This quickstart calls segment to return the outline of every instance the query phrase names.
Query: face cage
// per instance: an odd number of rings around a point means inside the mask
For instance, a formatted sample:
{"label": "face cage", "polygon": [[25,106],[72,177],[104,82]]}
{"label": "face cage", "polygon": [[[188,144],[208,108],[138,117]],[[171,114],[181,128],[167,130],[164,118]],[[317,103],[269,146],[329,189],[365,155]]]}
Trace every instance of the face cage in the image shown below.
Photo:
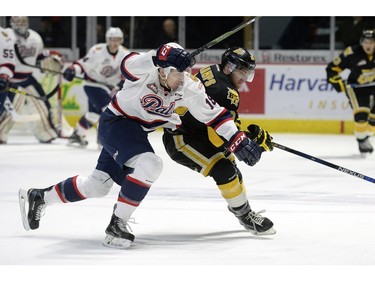
{"label": "face cage", "polygon": [[[230,73],[233,73],[234,75],[240,76],[240,78],[247,81],[248,82],[252,82],[254,78],[255,70],[251,70],[247,68],[239,66],[231,62],[227,62],[227,66],[230,71]],[[244,75],[243,72],[238,71],[235,75],[234,73],[235,70],[244,70],[249,71],[249,73],[248,75]]]}
{"label": "face cage", "polygon": [[12,19],[11,26],[14,31],[19,34],[23,36],[24,35],[25,35],[29,27],[29,23],[27,18],[23,17],[19,17],[15,19]]}

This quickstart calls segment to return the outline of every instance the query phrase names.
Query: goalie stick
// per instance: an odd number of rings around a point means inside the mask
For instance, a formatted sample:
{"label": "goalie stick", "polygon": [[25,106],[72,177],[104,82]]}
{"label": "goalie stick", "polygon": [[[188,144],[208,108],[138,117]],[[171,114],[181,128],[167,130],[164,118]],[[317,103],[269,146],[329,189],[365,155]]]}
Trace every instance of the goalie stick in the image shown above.
{"label": "goalie stick", "polygon": [[254,22],[262,16],[257,16],[253,18],[247,21],[246,21],[235,27],[231,30],[225,33],[211,41],[199,48],[191,53],[191,56],[194,57],[198,55],[204,51],[208,49],[222,41],[240,30]]}
{"label": "goalie stick", "polygon": [[[63,75],[63,72],[61,72],[53,70],[47,68],[43,68],[39,66],[35,65],[32,65],[24,61],[19,52],[17,44],[15,44],[14,47],[15,53],[18,59],[21,63],[22,64],[29,67],[38,69],[41,71],[48,71],[48,72],[60,75]],[[115,87],[112,85],[110,85],[102,82],[94,81],[89,80],[81,77],[75,76],[73,77],[76,79],[83,80],[92,83],[94,83],[103,85],[109,88],[109,89],[113,89]]]}
{"label": "goalie stick", "polygon": [[307,159],[324,165],[330,167],[339,171],[358,178],[368,181],[372,183],[375,183],[375,179],[370,177],[354,171],[337,165],[324,160],[318,158],[299,151],[293,149],[277,143],[273,142],[272,141],[273,146],[277,148],[297,155]]}

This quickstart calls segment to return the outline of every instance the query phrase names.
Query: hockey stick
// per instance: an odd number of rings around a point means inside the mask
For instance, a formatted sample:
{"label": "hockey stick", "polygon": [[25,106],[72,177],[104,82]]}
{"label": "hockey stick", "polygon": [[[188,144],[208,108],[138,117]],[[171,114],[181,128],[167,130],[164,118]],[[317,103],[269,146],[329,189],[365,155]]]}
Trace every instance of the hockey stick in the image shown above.
{"label": "hockey stick", "polygon": [[361,88],[375,86],[375,82],[370,82],[372,83],[360,84],[355,83],[351,84],[347,84],[347,86],[350,86],[352,88]]}
{"label": "hockey stick", "polygon": [[240,30],[254,22],[258,19],[260,18],[260,16],[256,16],[256,17],[242,23],[231,30],[225,33],[213,40],[204,45],[191,53],[192,57],[194,57],[198,55],[204,51],[208,49],[222,41]]}
{"label": "hockey stick", "polygon": [[273,146],[280,149],[297,155],[312,161],[317,162],[326,166],[330,167],[339,171],[350,175],[370,182],[375,184],[375,179],[357,172],[351,170],[337,165],[324,160],[318,158],[299,151],[293,149],[277,143],[273,142],[272,141]]}
{"label": "hockey stick", "polygon": [[[24,61],[19,52],[17,45],[15,43],[14,47],[15,53],[18,59],[21,63],[21,64],[25,65],[29,67],[38,69],[43,72],[45,71],[49,71],[48,72],[60,75],[63,75],[63,72],[61,72],[53,70],[47,68],[43,68],[39,66],[35,65],[32,65]],[[74,79],[77,79],[87,81],[89,82],[103,85],[111,89],[115,87],[114,86],[104,83],[101,82],[88,80],[84,78],[76,76],[74,76]]]}
{"label": "hockey stick", "polygon": [[19,89],[13,88],[9,88],[8,91],[15,94],[19,94],[27,96],[40,100],[45,101],[46,99],[41,97],[35,96],[30,94],[25,91]]}

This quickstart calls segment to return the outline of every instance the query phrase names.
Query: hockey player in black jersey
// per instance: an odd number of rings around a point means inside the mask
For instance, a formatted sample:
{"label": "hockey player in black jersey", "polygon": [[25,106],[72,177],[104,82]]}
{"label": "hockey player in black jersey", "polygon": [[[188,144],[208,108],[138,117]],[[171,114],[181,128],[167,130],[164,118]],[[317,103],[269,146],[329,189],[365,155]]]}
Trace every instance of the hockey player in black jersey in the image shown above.
{"label": "hockey player in black jersey", "polygon": [[[271,220],[260,215],[260,212],[254,212],[251,208],[246,195],[246,191],[240,170],[236,165],[234,156],[226,148],[222,139],[208,126],[195,119],[186,108],[179,107],[175,110],[180,116],[182,123],[176,131],[164,129],[163,142],[166,150],[170,157],[176,162],[200,173],[204,176],[209,176],[213,178],[221,192],[223,198],[227,201],[229,211],[233,213],[244,227],[255,235],[266,235],[275,234]],[[244,49],[239,47],[232,47],[223,52],[221,64],[209,66],[200,70],[196,76],[205,86],[207,95],[215,102],[231,111],[238,128],[240,129],[241,124],[238,113],[240,98],[238,90],[242,84],[253,79],[256,66],[254,56]],[[270,135],[257,125],[250,125],[251,132],[247,133],[248,137],[257,141],[264,151],[269,151],[273,149]]]}
{"label": "hockey player in black jersey", "polygon": [[[344,92],[349,99],[352,110],[353,108],[354,124],[354,133],[357,140],[360,153],[365,155],[373,152],[373,147],[368,138],[375,133],[375,109],[373,101],[373,96],[375,92],[375,30],[363,30],[359,43],[361,44],[348,47],[337,57],[326,66],[327,77],[327,81],[332,84],[337,92]],[[347,68],[350,72],[346,83],[344,82],[340,73]]]}

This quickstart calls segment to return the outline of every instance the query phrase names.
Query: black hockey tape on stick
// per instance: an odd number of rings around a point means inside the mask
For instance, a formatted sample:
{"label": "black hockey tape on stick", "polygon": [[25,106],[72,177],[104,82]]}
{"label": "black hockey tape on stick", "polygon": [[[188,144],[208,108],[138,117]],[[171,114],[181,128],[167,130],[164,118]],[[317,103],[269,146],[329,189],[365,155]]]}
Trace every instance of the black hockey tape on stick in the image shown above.
{"label": "black hockey tape on stick", "polygon": [[375,183],[375,179],[357,172],[351,170],[337,165],[324,160],[318,158],[299,151],[293,149],[277,143],[273,142],[273,146],[277,148],[297,155],[307,159],[321,164],[330,167],[339,171],[358,178],[368,181],[372,183]]}
{"label": "black hockey tape on stick", "polygon": [[225,33],[213,40],[204,45],[191,53],[192,57],[194,57],[198,55],[204,51],[208,49],[222,41],[240,30],[254,22],[262,16],[257,16],[235,27],[231,30]]}
{"label": "black hockey tape on stick", "polygon": [[[40,67],[36,65],[31,65],[24,61],[19,52],[19,50],[17,44],[15,44],[14,47],[15,53],[18,59],[22,64],[32,68],[34,68],[38,69],[42,71],[47,71],[55,74],[62,75],[63,75],[63,73],[58,71],[52,70],[45,68]],[[84,78],[76,76],[74,76],[75,79],[84,80],[89,82],[103,85],[109,88],[109,89],[113,89],[114,87],[114,86],[104,83],[101,82],[88,80]]]}

